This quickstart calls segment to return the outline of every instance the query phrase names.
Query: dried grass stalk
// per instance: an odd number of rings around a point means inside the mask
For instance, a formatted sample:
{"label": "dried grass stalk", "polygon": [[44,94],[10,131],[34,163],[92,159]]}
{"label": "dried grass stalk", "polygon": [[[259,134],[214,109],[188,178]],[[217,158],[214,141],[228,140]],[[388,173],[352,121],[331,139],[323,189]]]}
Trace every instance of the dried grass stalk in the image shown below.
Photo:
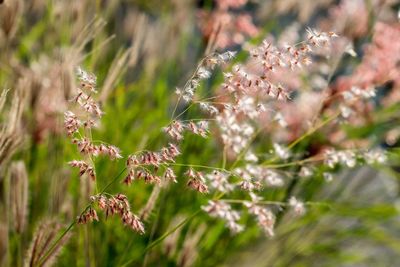
{"label": "dried grass stalk", "polygon": [[19,20],[21,16],[23,8],[23,4],[22,0],[5,0],[0,6],[0,28],[2,32],[6,39],[7,40],[9,40],[14,36],[18,26]]}
{"label": "dried grass stalk", "polygon": [[6,263],[8,247],[8,228],[7,224],[3,223],[0,223],[0,266],[7,266]]}
{"label": "dried grass stalk", "polygon": [[[47,266],[52,266],[56,261],[56,259],[60,252],[62,248],[67,242],[69,239],[69,235],[67,234],[61,237],[61,239],[57,242],[59,236],[59,232],[62,227],[61,225],[55,221],[49,220],[45,220],[41,222],[40,221],[39,226],[34,235],[29,248],[24,264],[25,267],[38,266],[42,267]],[[53,244],[57,244],[54,247]]]}
{"label": "dried grass stalk", "polygon": [[146,204],[143,208],[140,213],[140,219],[143,221],[147,221],[154,208],[159,197],[160,193],[161,186],[157,185],[155,186],[154,186],[151,194]]}
{"label": "dried grass stalk", "polygon": [[22,144],[23,140],[23,135],[21,119],[22,119],[22,114],[26,104],[27,95],[26,90],[26,85],[29,81],[22,79],[19,83],[17,89],[14,94],[12,100],[11,106],[8,115],[7,119],[4,124],[0,126],[0,167],[9,159]]}
{"label": "dried grass stalk", "polygon": [[1,94],[0,97],[0,112],[2,111],[5,103],[7,94],[9,90],[5,89],[4,89]]}
{"label": "dried grass stalk", "polygon": [[204,233],[206,229],[205,225],[203,224],[195,230],[188,234],[183,244],[183,248],[180,252],[178,266],[184,267],[187,266],[193,266],[193,265],[197,259],[198,255],[198,252],[199,242]]}
{"label": "dried grass stalk", "polygon": [[16,232],[21,233],[24,231],[26,225],[26,221],[28,210],[28,177],[25,165],[23,161],[18,161],[12,163],[10,167],[10,199],[11,223],[16,231]]}

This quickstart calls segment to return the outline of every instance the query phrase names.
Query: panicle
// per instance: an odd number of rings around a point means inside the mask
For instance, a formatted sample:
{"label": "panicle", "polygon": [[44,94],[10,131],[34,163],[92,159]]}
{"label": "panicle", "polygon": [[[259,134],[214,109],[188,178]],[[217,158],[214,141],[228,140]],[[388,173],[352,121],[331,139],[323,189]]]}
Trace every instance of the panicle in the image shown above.
{"label": "panicle", "polygon": [[339,163],[343,164],[350,168],[355,167],[355,166],[357,162],[357,157],[356,153],[352,150],[349,150],[337,151],[333,149],[327,149],[329,150],[325,151],[324,158],[325,164],[326,164],[331,168],[333,168]]}
{"label": "panicle", "polygon": [[90,207],[86,210],[88,211],[83,212],[80,216],[78,216],[77,220],[78,224],[86,224],[86,223],[95,221],[99,221],[99,219],[96,211],[91,207]]}
{"label": "panicle", "polygon": [[302,166],[299,172],[299,176],[302,177],[308,177],[312,176],[313,172],[313,171],[310,167]]}
{"label": "panicle", "polygon": [[189,179],[187,186],[201,193],[208,193],[208,187],[205,183],[205,179],[202,173],[200,172],[198,172],[191,168],[189,168],[185,174]]}
{"label": "panicle", "polygon": [[79,128],[80,127],[82,123],[74,113],[70,111],[66,111],[64,114],[64,126],[66,131],[69,136],[71,136],[75,133],[78,132]]}
{"label": "panicle", "polygon": [[167,168],[165,171],[164,176],[165,180],[168,181],[172,182],[177,183],[176,176],[174,172],[171,168]]}
{"label": "panicle", "polygon": [[181,97],[187,102],[191,102],[193,99],[196,91],[199,86],[201,81],[207,79],[211,77],[211,72],[217,65],[221,65],[233,59],[236,53],[228,51],[222,54],[214,53],[205,57],[198,65],[195,71],[190,78],[186,83],[182,89],[177,88],[176,93]]}
{"label": "panicle", "polygon": [[179,121],[173,121],[171,124],[164,128],[164,131],[170,136],[174,139],[178,141],[182,140],[183,138],[184,125]]}
{"label": "panicle", "polygon": [[[113,196],[108,197],[104,195],[97,195],[92,197],[97,203],[99,207],[106,215],[106,217],[116,214],[120,217],[123,224],[129,227],[134,231],[142,235],[145,231],[143,223],[140,221],[139,217],[132,213],[128,200],[126,196],[122,194],[118,194]],[[87,221],[98,220],[97,215],[93,209],[89,207],[89,210],[85,213],[89,213],[91,209],[97,217],[94,217],[90,220],[85,221],[82,223],[86,223]]]}
{"label": "panicle", "polygon": [[97,93],[96,89],[95,89],[97,78],[94,74],[91,74],[87,72],[80,67],[79,66],[76,70],[76,73],[78,77],[81,82],[81,88],[87,88],[91,91],[95,93]]}
{"label": "panicle", "polygon": [[261,190],[262,186],[260,182],[256,181],[252,181],[252,179],[248,177],[243,177],[242,180],[239,185],[241,189],[247,191],[251,192],[255,190]]}
{"label": "panicle", "polygon": [[245,121],[239,120],[238,118],[232,110],[226,109],[215,118],[217,122],[221,132],[221,136],[222,140],[227,148],[231,149],[235,154],[241,153],[248,145],[255,131],[254,127],[249,123]]}
{"label": "panicle", "polygon": [[202,111],[204,111],[211,115],[217,115],[219,112],[219,110],[213,105],[209,103],[205,102],[199,102],[199,105]]}
{"label": "panicle", "polygon": [[307,33],[308,43],[314,46],[327,46],[332,38],[337,37],[339,36],[336,33],[332,32],[320,32],[315,29],[308,28],[306,31],[307,31]]}
{"label": "panicle", "polygon": [[215,170],[213,172],[207,175],[208,180],[212,181],[210,183],[211,187],[221,192],[222,192],[226,193],[231,191],[234,189],[233,185],[229,183],[228,178],[229,178],[229,174]]}
{"label": "panicle", "polygon": [[193,121],[188,121],[188,123],[184,123],[176,120],[166,127],[164,127],[164,130],[169,136],[177,141],[179,141],[183,139],[183,134],[186,129],[194,134],[199,135],[203,137],[207,137],[208,131],[208,122],[206,121],[198,121],[197,123]]}
{"label": "panicle", "polygon": [[255,194],[254,193],[250,193],[251,199],[253,200],[249,201],[245,201],[244,204],[246,208],[247,208],[249,213],[255,216],[258,222],[258,224],[264,231],[266,233],[270,236],[273,236],[274,234],[275,215],[267,208],[264,207],[258,204],[262,199]]}
{"label": "panicle", "polygon": [[72,167],[80,168],[79,169],[79,175],[82,176],[86,173],[93,181],[96,180],[96,175],[94,169],[94,168],[84,161],[80,160],[74,160],[67,163]]}
{"label": "panicle", "polygon": [[290,153],[289,153],[288,149],[276,143],[274,143],[273,146],[276,154],[279,158],[284,159],[284,160],[289,158],[290,157]]}
{"label": "panicle", "polygon": [[385,163],[387,160],[387,156],[385,152],[383,150],[379,149],[374,149],[364,152],[363,156],[365,160],[368,164],[377,164],[375,163],[381,164]]}
{"label": "panicle", "polygon": [[[159,184],[161,183],[161,179],[158,175],[151,173],[149,169],[145,168],[145,166],[154,166],[154,173],[156,173],[160,165],[167,165],[171,162],[174,162],[176,157],[181,154],[177,146],[169,142],[168,146],[162,148],[159,152],[147,151],[140,152],[140,153],[128,156],[126,164],[128,171],[128,173],[122,182],[130,186],[133,180],[138,179],[136,180],[143,179],[147,183],[154,183]],[[176,182],[176,177],[171,168],[167,168],[166,172],[164,174],[164,179]]]}
{"label": "panicle", "polygon": [[[241,185],[242,189],[250,191],[254,189],[258,190],[262,188],[262,183],[270,187],[279,187],[284,185],[284,181],[282,177],[278,172],[271,170],[266,167],[260,165],[248,164],[243,168],[239,168],[235,169],[235,173],[239,175],[243,180]],[[255,188],[252,187],[255,186]]]}
{"label": "panicle", "polygon": [[238,212],[233,210],[230,205],[222,201],[214,200],[216,201],[210,200],[209,200],[207,205],[206,206],[202,206],[202,209],[210,215],[210,216],[219,218],[225,221],[227,226],[233,233],[237,233],[243,231],[244,227],[238,223],[240,216]]}
{"label": "panicle", "polygon": [[135,178],[135,171],[134,169],[130,169],[128,172],[128,173],[125,178],[124,177],[123,183],[129,186],[130,184],[131,186],[132,182]]}

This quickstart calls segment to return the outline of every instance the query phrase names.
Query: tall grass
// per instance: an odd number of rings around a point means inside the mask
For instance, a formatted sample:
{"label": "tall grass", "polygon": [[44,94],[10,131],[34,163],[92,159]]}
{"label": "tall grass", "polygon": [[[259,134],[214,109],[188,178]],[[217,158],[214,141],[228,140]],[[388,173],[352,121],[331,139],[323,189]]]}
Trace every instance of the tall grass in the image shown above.
{"label": "tall grass", "polygon": [[[399,23],[396,16],[398,4],[359,0],[356,10],[350,1],[271,1],[256,3],[244,1],[61,1],[36,0],[29,2],[5,0],[0,3],[0,112],[0,266],[327,266],[395,266],[399,255],[397,199],[399,118]],[[73,133],[77,118],[81,136],[88,138],[88,147],[77,134],[73,137],[67,136],[63,115],[68,109],[78,116],[66,118]],[[84,98],[71,101],[77,94],[77,88],[89,96],[104,114],[93,114]],[[79,66],[98,77],[95,84],[85,72],[74,73]],[[171,154],[169,143],[175,144],[180,153]],[[98,90],[97,94],[89,93],[92,86]],[[230,18],[232,23],[225,24],[222,18]],[[86,127],[93,120],[97,127]],[[68,161],[81,169],[70,168]]]}

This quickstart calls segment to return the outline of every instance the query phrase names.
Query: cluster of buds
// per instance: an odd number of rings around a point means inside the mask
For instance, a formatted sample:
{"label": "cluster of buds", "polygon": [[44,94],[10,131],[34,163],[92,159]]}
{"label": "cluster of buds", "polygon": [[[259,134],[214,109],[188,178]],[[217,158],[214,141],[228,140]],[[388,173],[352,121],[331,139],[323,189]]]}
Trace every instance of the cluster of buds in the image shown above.
{"label": "cluster of buds", "polygon": [[285,160],[289,158],[290,157],[290,153],[288,149],[276,143],[273,144],[273,145],[275,153],[279,158]]}
{"label": "cluster of buds", "polygon": [[363,159],[369,164],[377,164],[375,163],[381,164],[385,163],[387,160],[387,156],[385,152],[379,149],[373,149],[368,151],[367,151],[362,154]]}
{"label": "cluster of buds", "polygon": [[80,224],[85,224],[89,222],[98,221],[99,221],[99,219],[97,215],[97,212],[91,207],[89,207],[87,211],[83,212],[79,217],[78,215],[77,222]]}
{"label": "cluster of buds", "polygon": [[172,169],[168,167],[165,171],[164,173],[164,177],[166,181],[177,183],[176,176],[176,175],[173,170],[174,169]]}
{"label": "cluster of buds", "polygon": [[226,223],[226,225],[233,233],[237,233],[242,231],[244,227],[241,225],[237,223],[240,218],[240,216],[238,212],[233,210],[230,205],[222,201],[213,200],[209,200],[208,205],[204,206],[201,208],[211,216],[223,219]]}
{"label": "cluster of buds", "polygon": [[224,64],[229,61],[233,59],[236,53],[229,51],[226,52],[221,54],[218,53],[214,53],[206,57],[200,62],[192,76],[186,83],[183,89],[176,89],[176,93],[181,97],[187,102],[191,102],[193,100],[196,90],[199,86],[201,81],[207,79],[211,76],[211,72],[215,67],[215,66]]}
{"label": "cluster of buds", "polygon": [[233,71],[224,74],[225,80],[222,85],[222,89],[230,93],[234,93],[235,98],[238,100],[240,96],[258,93],[262,94],[264,96],[268,96],[275,99],[282,100],[286,100],[290,99],[290,95],[288,91],[280,84],[276,85],[267,80],[267,76],[258,76],[247,71],[244,66],[236,65],[233,69]]}
{"label": "cluster of buds", "polygon": [[137,180],[143,179],[145,182],[145,183],[152,184],[159,184],[162,182],[161,181],[160,177],[146,169],[142,168],[137,168],[139,169],[130,169],[127,175],[123,181],[126,185],[130,185],[132,182],[132,181],[136,179]]}
{"label": "cluster of buds", "polygon": [[122,158],[119,148],[116,147],[112,145],[103,145],[105,144],[96,145],[91,142],[89,138],[85,137],[81,139],[73,139],[72,142],[73,143],[77,145],[79,152],[85,155],[97,156],[102,155],[106,155],[112,160]]}
{"label": "cluster of buds", "polygon": [[367,100],[372,98],[376,96],[375,88],[371,87],[361,88],[354,86],[349,89],[343,92],[342,91],[342,95],[344,100],[340,105],[341,115],[344,119],[348,119],[352,114],[356,114],[354,108],[360,105],[360,100]]}
{"label": "cluster of buds", "polygon": [[339,163],[346,165],[346,166],[351,168],[355,167],[355,166],[357,162],[357,155],[354,150],[347,150],[337,151],[333,149],[330,149],[325,152],[324,157],[325,164],[329,166],[331,168],[333,168]]}
{"label": "cluster of buds", "polygon": [[145,233],[143,224],[140,220],[139,217],[132,213],[130,207],[128,200],[126,196],[121,194],[117,194],[108,198],[104,195],[93,196],[92,199],[93,202],[96,201],[100,209],[104,211],[107,217],[111,215],[117,214],[121,219],[124,225],[128,226],[133,230],[141,234]]}
{"label": "cluster of buds", "polygon": [[189,168],[185,174],[189,179],[187,186],[201,193],[208,193],[208,187],[205,183],[205,179],[202,173],[194,170],[191,168]]}
{"label": "cluster of buds", "polygon": [[203,137],[207,137],[208,131],[208,122],[206,121],[198,121],[200,122],[189,121],[188,123],[184,123],[180,121],[175,120],[170,124],[166,127],[165,126],[164,130],[169,136],[178,141],[182,140],[183,138],[183,134],[185,130],[192,132],[194,134],[199,135]]}
{"label": "cluster of buds", "polygon": [[79,128],[80,127],[82,123],[74,113],[70,111],[66,111],[64,114],[64,126],[66,131],[69,136],[71,136],[75,133],[78,132]]}
{"label": "cluster of buds", "polygon": [[208,180],[212,181],[210,183],[211,187],[215,188],[217,191],[224,192],[224,193],[232,191],[234,188],[232,184],[228,182],[229,175],[228,173],[222,172],[215,170],[213,172],[207,175]]}
{"label": "cluster of buds", "polygon": [[77,88],[78,94],[74,97],[74,101],[80,105],[86,112],[100,119],[103,113],[98,103],[92,98],[92,94],[97,93],[96,86],[96,81],[97,79],[95,75],[87,73],[87,72],[80,68],[78,68],[76,72],[78,77],[80,81],[80,86]]}
{"label": "cluster of buds", "polygon": [[289,206],[293,209],[294,213],[298,216],[305,214],[306,210],[303,202],[302,202],[295,198],[297,197],[292,196],[289,200]]}
{"label": "cluster of buds", "polygon": [[[130,155],[127,160],[126,164],[128,171],[127,175],[123,181],[125,184],[130,185],[134,179],[141,179],[143,178],[146,183],[155,183],[159,184],[161,181],[160,177],[155,174],[152,174],[145,166],[153,166],[156,174],[160,165],[166,165],[170,162],[174,162],[174,160],[180,153],[176,145],[170,143],[167,147],[163,147],[160,152],[147,151],[143,152],[138,155]],[[167,169],[164,175],[165,179],[171,181],[175,181],[176,177],[171,168],[167,168]]]}
{"label": "cluster of buds", "polygon": [[283,186],[284,182],[282,175],[277,172],[260,165],[248,164],[242,168],[236,168],[233,172],[243,179],[240,185],[243,189],[249,191],[256,190],[260,190],[263,183],[264,185],[271,187],[278,187]]}
{"label": "cluster of buds", "polygon": [[321,46],[325,46],[329,45],[331,39],[339,36],[336,33],[332,32],[320,32],[315,29],[308,28],[307,31],[307,35],[308,39],[307,42],[311,45],[316,47]]}
{"label": "cluster of buds", "polygon": [[219,111],[213,104],[206,102],[200,101],[199,103],[198,101],[200,109],[205,112],[206,112],[211,115],[215,115],[219,113]]}
{"label": "cluster of buds", "polygon": [[79,175],[82,176],[86,173],[93,181],[96,180],[96,175],[94,169],[94,168],[84,161],[80,161],[74,160],[67,163],[72,167],[80,168],[79,169]]}
{"label": "cluster of buds", "polygon": [[261,190],[262,186],[262,185],[259,181],[255,181],[253,180],[249,177],[243,177],[241,183],[240,181],[239,185],[242,190],[253,192],[251,191],[258,190],[256,191]]}
{"label": "cluster of buds", "polygon": [[229,109],[226,109],[216,117],[216,121],[217,121],[220,128],[222,141],[223,141],[225,146],[237,154],[241,153],[248,145],[251,140],[253,135],[255,132],[254,126],[247,122],[238,119],[234,111]]}
{"label": "cluster of buds", "polygon": [[257,219],[259,225],[264,231],[266,233],[270,236],[273,236],[274,234],[275,216],[271,210],[262,206],[258,204],[262,199],[258,196],[253,193],[250,193],[251,199],[253,200],[249,201],[245,201],[244,204],[250,214],[254,215]]}

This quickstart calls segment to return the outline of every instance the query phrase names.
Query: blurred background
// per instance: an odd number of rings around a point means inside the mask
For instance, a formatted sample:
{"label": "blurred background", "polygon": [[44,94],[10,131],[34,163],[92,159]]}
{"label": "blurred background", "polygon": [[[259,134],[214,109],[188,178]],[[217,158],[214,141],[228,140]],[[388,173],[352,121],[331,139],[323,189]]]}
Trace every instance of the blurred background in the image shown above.
{"label": "blurred background", "polygon": [[[294,192],[305,200],[324,203],[308,207],[304,217],[294,219],[292,215],[278,210],[275,237],[267,237],[245,213],[242,218],[247,230],[237,235],[232,235],[222,222],[201,213],[191,218],[207,201],[207,197],[188,190],[184,181],[155,193],[152,186],[139,183],[127,188],[116,182],[108,191],[115,193],[122,192],[128,196],[133,210],[143,216],[147,233],[139,235],[122,226],[117,218],[101,218],[99,222],[74,227],[58,251],[47,265],[62,266],[397,266],[400,259],[399,187],[400,87],[400,45],[399,0],[304,0],[300,1],[192,0],[69,0],[2,0],[0,4],[0,88],[3,96],[0,102],[0,266],[37,266],[30,261],[29,250],[35,234],[41,231],[51,240],[81,212],[88,201],[88,184],[66,165],[68,161],[79,158],[79,154],[63,132],[63,114],[68,108],[71,92],[76,87],[75,69],[78,65],[97,75],[98,97],[105,114],[93,138],[114,144],[120,148],[124,156],[143,149],[158,150],[168,140],[161,133],[161,128],[168,124],[177,98],[174,88],[183,86],[205,54],[211,51],[239,51],[235,62],[245,62],[249,50],[265,38],[281,43],[295,43],[301,40],[307,27],[336,32],[342,38],[330,57],[321,61],[306,74],[301,72],[286,78],[290,87],[303,93],[284,113],[290,125],[286,132],[272,130],[254,141],[260,151],[268,151],[272,139],[290,142],[304,132],[306,118],[311,116],[307,106],[318,100],[323,88],[332,93],[345,90],[354,85],[370,85],[376,87],[378,95],[375,102],[356,107],[357,115],[349,125],[322,130],[303,142],[295,149],[313,152],[324,146],[348,147],[373,145],[389,150],[389,163],[384,167],[365,166],[347,170],[336,168],[333,181],[327,183],[318,169],[312,177],[289,180],[283,188],[265,190],[264,198],[281,201]],[[179,162],[215,166],[220,164],[218,139],[206,140],[193,136],[185,138]],[[125,165],[124,160],[112,162],[100,158],[96,164],[99,187],[104,187]],[[201,95],[213,96],[224,78],[220,69],[199,88]],[[150,249],[145,248],[188,216],[192,219]],[[202,116],[200,110],[192,109],[187,112],[187,118]],[[334,104],[323,107],[328,114]],[[288,170],[296,173],[300,171],[294,167]]]}

